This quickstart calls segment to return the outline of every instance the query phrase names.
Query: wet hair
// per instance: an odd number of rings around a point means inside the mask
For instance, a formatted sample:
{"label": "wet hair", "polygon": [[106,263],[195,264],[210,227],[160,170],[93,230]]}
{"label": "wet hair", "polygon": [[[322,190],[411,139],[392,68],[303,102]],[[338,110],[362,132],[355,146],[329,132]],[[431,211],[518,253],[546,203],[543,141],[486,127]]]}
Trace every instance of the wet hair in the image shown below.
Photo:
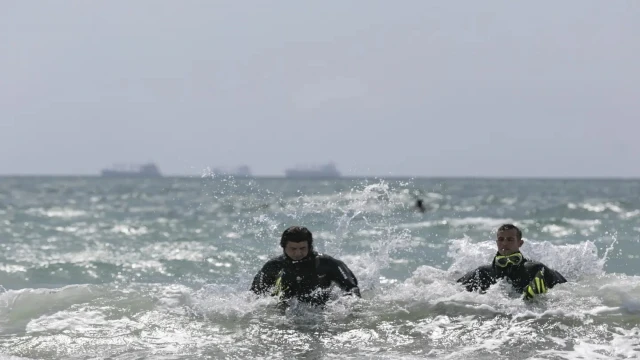
{"label": "wet hair", "polygon": [[504,224],[500,226],[497,231],[499,232],[502,231],[506,231],[514,229],[516,230],[518,240],[521,240],[522,238],[522,231],[516,226],[512,224]]}
{"label": "wet hair", "polygon": [[285,248],[288,242],[293,242],[297,243],[300,242],[307,241],[310,252],[312,248],[313,240],[312,234],[306,227],[298,226],[291,226],[284,231],[281,238],[280,244],[283,249]]}

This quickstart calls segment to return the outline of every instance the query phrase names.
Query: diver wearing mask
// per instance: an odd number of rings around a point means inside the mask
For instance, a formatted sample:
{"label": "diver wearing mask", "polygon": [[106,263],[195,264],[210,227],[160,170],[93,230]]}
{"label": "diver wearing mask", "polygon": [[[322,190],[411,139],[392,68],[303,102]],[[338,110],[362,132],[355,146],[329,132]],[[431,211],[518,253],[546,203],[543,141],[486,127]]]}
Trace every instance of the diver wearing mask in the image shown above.
{"label": "diver wearing mask", "polygon": [[523,243],[521,230],[513,224],[504,224],[498,229],[496,242],[498,251],[491,265],[482,266],[468,273],[456,281],[465,285],[467,291],[476,291],[485,292],[491,285],[496,283],[498,279],[507,278],[517,292],[523,293],[524,299],[531,299],[557,285],[568,281],[560,273],[539,262],[527,260],[519,250]]}
{"label": "diver wearing mask", "polygon": [[278,296],[281,301],[280,305],[286,307],[290,299],[297,298],[299,301],[315,305],[324,305],[329,299],[332,284],[335,283],[348,294],[361,297],[357,279],[349,268],[341,261],[327,255],[319,254],[313,250],[313,241],[312,234],[306,227],[292,226],[284,231],[281,238],[280,244],[283,249],[283,254],[268,261],[256,275],[251,286],[251,291],[259,295],[265,295]]}

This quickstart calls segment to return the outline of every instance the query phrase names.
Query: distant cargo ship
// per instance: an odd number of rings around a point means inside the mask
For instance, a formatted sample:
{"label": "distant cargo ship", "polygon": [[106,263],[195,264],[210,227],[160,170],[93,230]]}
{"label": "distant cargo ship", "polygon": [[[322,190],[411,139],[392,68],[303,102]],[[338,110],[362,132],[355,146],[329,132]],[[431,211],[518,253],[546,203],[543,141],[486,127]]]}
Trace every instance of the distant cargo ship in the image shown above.
{"label": "distant cargo ship", "polygon": [[152,163],[136,165],[118,165],[113,167],[109,169],[104,169],[100,172],[102,177],[132,177],[147,178],[162,177],[158,167]]}
{"label": "distant cargo ship", "polygon": [[314,179],[318,178],[327,179],[337,178],[341,177],[341,174],[333,163],[323,165],[310,167],[300,167],[300,166],[290,169],[285,169],[285,178],[307,178]]}

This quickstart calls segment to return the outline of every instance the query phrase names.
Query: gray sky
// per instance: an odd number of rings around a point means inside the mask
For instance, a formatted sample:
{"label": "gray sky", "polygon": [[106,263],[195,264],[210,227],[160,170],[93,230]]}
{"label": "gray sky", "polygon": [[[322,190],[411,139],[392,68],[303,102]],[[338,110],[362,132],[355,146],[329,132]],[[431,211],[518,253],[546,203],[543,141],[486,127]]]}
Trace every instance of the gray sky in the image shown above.
{"label": "gray sky", "polygon": [[39,1],[3,0],[0,17],[0,174],[95,174],[114,163],[156,161],[166,174],[199,174],[204,167],[248,164],[257,175],[278,175],[294,164],[335,161],[343,173],[353,175],[473,176],[640,176],[640,35],[640,1],[577,0],[536,2],[476,1],[262,1]]}

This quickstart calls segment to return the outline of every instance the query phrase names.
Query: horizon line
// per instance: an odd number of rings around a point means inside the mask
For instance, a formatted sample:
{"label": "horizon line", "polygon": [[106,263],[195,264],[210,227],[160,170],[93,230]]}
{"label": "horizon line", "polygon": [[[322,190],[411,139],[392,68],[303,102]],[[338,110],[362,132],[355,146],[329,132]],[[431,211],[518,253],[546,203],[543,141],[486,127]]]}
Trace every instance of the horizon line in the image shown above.
{"label": "horizon line", "polygon": [[93,178],[116,179],[160,179],[183,178],[207,178],[224,177],[238,179],[262,179],[269,180],[273,179],[290,180],[311,180],[324,181],[347,180],[376,179],[410,180],[414,179],[421,180],[446,179],[509,180],[640,180],[640,176],[531,176],[501,176],[479,175],[419,175],[415,176],[409,175],[345,175],[337,177],[312,177],[290,178],[283,175],[253,175],[249,176],[217,175],[207,174],[203,175],[191,174],[168,174],[157,177],[132,176],[114,177],[104,177],[99,174],[0,174],[0,178]]}

